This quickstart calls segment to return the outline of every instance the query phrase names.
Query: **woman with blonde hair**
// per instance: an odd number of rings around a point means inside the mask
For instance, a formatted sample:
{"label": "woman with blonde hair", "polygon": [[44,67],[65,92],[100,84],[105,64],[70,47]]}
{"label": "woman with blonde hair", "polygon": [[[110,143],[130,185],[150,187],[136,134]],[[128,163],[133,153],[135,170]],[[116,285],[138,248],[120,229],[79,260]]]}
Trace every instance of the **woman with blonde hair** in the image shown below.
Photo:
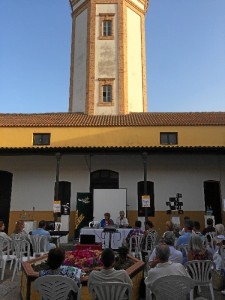
{"label": "woman with blonde hair", "polygon": [[18,220],[15,225],[13,233],[11,235],[12,239],[16,239],[14,238],[19,237],[26,240],[30,242],[30,240],[28,234],[24,229],[25,226],[24,221],[25,220]]}

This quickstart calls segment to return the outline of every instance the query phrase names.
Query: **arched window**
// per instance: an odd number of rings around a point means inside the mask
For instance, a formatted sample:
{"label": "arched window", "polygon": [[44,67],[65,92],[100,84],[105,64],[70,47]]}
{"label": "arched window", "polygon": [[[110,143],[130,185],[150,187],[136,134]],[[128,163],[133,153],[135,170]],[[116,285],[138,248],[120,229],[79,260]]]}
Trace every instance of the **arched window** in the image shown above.
{"label": "arched window", "polygon": [[119,176],[118,172],[113,171],[109,170],[101,169],[103,170],[98,170],[90,173],[90,192],[93,192],[93,189],[115,189],[119,188]]}

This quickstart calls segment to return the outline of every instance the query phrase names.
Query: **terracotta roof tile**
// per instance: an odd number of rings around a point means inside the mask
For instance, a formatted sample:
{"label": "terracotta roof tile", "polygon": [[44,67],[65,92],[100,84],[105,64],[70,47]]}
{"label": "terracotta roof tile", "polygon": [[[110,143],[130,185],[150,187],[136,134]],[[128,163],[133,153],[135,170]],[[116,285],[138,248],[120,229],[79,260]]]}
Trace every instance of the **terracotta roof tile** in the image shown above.
{"label": "terracotta roof tile", "polygon": [[225,112],[198,112],[170,113],[162,113],[164,112],[152,113],[148,112],[146,113],[132,113],[125,115],[108,116],[104,115],[92,116],[80,113],[53,113],[31,114],[0,114],[0,127],[88,127],[135,126],[200,126],[225,125]]}

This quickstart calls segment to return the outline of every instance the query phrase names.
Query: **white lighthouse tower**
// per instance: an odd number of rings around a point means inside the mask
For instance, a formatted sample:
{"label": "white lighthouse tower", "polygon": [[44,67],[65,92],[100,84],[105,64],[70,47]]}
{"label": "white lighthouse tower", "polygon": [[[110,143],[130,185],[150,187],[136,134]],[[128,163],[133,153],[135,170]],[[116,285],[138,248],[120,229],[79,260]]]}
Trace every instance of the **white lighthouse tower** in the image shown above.
{"label": "white lighthouse tower", "polygon": [[70,87],[70,91],[69,112],[80,112],[91,115],[112,115],[127,114],[131,112],[147,112],[146,73],[145,34],[145,16],[148,4],[148,0],[70,0],[72,11],[72,18],[73,22],[72,37]]}

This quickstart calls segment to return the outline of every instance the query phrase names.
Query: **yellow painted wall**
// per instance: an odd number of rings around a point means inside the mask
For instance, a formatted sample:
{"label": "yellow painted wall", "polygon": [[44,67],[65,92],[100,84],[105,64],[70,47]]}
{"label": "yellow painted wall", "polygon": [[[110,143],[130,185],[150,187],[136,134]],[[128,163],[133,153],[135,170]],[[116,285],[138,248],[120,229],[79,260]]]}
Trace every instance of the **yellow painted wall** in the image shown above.
{"label": "yellow painted wall", "polygon": [[[123,147],[142,146],[160,146],[160,132],[178,132],[178,146],[225,146],[225,126],[181,126],[177,127],[161,126],[154,127],[146,126],[141,126],[139,127],[68,127],[55,128],[51,127],[36,128],[34,127],[21,128],[3,127],[0,128],[0,137],[1,135],[0,147],[33,147],[32,143],[33,133],[51,133],[51,142],[50,147],[114,147],[119,146]],[[172,146],[162,146],[165,147],[174,147]]]}

